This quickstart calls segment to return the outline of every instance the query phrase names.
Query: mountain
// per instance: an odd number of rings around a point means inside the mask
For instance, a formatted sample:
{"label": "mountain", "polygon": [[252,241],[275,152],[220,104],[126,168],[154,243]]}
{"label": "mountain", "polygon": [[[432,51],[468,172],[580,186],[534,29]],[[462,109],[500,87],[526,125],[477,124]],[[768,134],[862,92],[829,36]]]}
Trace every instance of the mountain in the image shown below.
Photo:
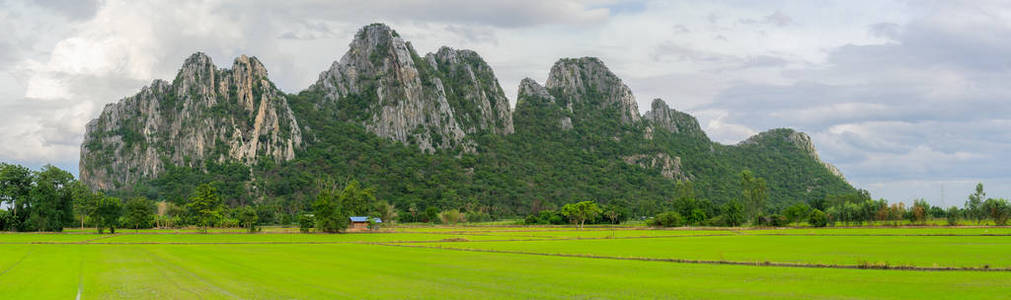
{"label": "mountain", "polygon": [[81,149],[80,179],[92,187],[104,190],[118,189],[146,178],[155,178],[162,174],[168,165],[202,168],[206,162],[236,161],[249,164],[262,160],[285,161],[295,159],[295,153],[303,144],[300,129],[283,93],[269,81],[266,68],[254,57],[241,56],[235,59],[231,69],[218,69],[204,53],[195,53],[185,61],[180,71],[172,83],[156,80],[136,95],[106,106],[98,118],[88,123]]}
{"label": "mountain", "polygon": [[320,75],[319,80],[308,89],[322,94],[322,105],[333,105],[339,120],[363,123],[372,133],[401,142],[415,145],[427,152],[458,147],[472,151],[473,145],[466,135],[481,132],[508,134],[514,132],[509,103],[491,69],[476,52],[443,47],[437,52],[420,57],[410,43],[406,42],[394,31],[382,24],[372,24],[359,31],[346,54]]}
{"label": "mountain", "polygon": [[355,178],[377,188],[376,195],[404,211],[419,211],[427,207],[474,209],[508,217],[586,199],[627,207],[636,215],[649,215],[670,206],[676,181],[692,181],[699,197],[711,200],[714,206],[740,196],[740,171],[749,170],[768,181],[772,208],[855,191],[834,167],[820,160],[808,135],[788,129],[767,130],[734,146],[711,142],[695,118],[655,98],[648,112],[640,116],[634,92],[598,58],[561,58],[551,68],[544,86],[529,77],[520,82],[514,112],[490,66],[476,52],[443,47],[422,56],[395,31],[382,24],[371,24],[359,30],[345,54],[320,75],[315,83],[295,95],[279,92],[267,78],[266,70],[255,58],[239,57],[231,69],[218,69],[200,52],[187,60],[172,84],[157,80],[136,95],[110,105],[88,127],[81,155],[81,179],[93,187],[113,193],[181,201],[196,184],[214,181],[232,205],[256,203],[289,217],[310,206],[319,177]]}

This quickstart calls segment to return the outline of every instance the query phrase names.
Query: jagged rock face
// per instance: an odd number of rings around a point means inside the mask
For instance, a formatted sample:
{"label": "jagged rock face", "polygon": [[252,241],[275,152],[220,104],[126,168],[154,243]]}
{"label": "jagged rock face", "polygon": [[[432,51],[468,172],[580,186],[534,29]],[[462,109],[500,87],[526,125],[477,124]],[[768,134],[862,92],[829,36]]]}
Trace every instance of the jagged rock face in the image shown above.
{"label": "jagged rock face", "polygon": [[357,109],[358,120],[369,130],[378,135],[409,144],[414,144],[426,151],[461,147],[465,150],[473,150],[473,142],[465,139],[468,133],[486,131],[501,134],[513,133],[512,118],[508,102],[490,67],[473,51],[444,48],[423,58],[419,57],[413,47],[387,26],[382,24],[374,24],[365,27],[358,32],[347,53],[328,70],[323,72],[317,82],[309,89],[323,92],[324,102],[342,109]]}
{"label": "jagged rock face", "polygon": [[573,128],[572,124],[571,115],[573,111],[571,103],[568,103],[564,106],[560,105],[552,95],[542,86],[532,79],[524,77],[519,86],[517,98],[517,118],[528,118],[521,120],[522,122],[533,123],[546,120],[529,120],[533,118],[548,118],[547,122],[563,130],[569,130]]}
{"label": "jagged rock face", "polygon": [[575,58],[562,59],[555,63],[551,70],[545,85],[548,90],[555,92],[556,97],[563,98],[569,102],[574,102],[577,110],[583,107],[590,109],[614,109],[624,124],[639,122],[640,118],[636,101],[630,89],[597,58],[589,57]]}
{"label": "jagged rock face", "polygon": [[441,47],[437,53],[428,53],[425,58],[436,73],[423,75],[440,77],[450,103],[456,116],[457,120],[468,134],[484,131],[488,131],[498,134],[510,134],[514,132],[512,116],[509,103],[491,68],[476,52],[469,50],[457,50],[447,47]]}
{"label": "jagged rock face", "polygon": [[690,180],[690,177],[682,171],[681,158],[676,156],[672,157],[666,153],[660,152],[652,155],[642,154],[627,156],[623,157],[624,161],[629,164],[636,165],[649,169],[657,169],[664,177],[681,181],[686,181]]}
{"label": "jagged rock face", "polygon": [[653,127],[666,130],[672,133],[681,134],[708,139],[706,135],[702,130],[697,120],[691,115],[671,109],[662,99],[654,99],[651,106],[651,110],[647,112],[643,115],[643,119],[649,121]]}
{"label": "jagged rock face", "polygon": [[173,83],[157,80],[136,95],[106,106],[100,116],[88,123],[81,149],[80,179],[91,187],[106,190],[133,183],[142,178],[155,177],[165,170],[166,163],[181,166],[201,166],[208,160],[220,162],[231,160],[251,165],[263,157],[279,162],[294,159],[295,150],[302,146],[301,131],[284,95],[267,79],[267,71],[257,59],[244,56],[236,58],[231,69],[218,69],[204,53],[196,53],[187,59]]}
{"label": "jagged rock face", "polygon": [[829,172],[841,179],[846,180],[841,171],[836,167],[830,163],[821,160],[816,150],[810,137],[806,133],[795,131],[791,129],[784,129],[782,128],[769,130],[755,135],[738,144],[738,146],[747,145],[754,145],[764,143],[768,143],[768,140],[778,138],[786,139],[790,143],[798,148],[802,152],[807,154],[813,159],[824,166]]}

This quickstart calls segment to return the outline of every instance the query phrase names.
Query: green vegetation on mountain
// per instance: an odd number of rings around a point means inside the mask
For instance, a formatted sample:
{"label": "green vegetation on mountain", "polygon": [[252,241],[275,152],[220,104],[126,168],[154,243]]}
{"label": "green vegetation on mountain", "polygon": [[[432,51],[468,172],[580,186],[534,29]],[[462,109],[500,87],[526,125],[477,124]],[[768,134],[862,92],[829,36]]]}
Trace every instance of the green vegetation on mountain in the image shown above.
{"label": "green vegetation on mountain", "polygon": [[[522,81],[514,113],[488,64],[473,51],[443,48],[423,56],[385,25],[375,24],[362,28],[345,56],[321,74],[318,83],[297,94],[281,94],[266,77],[266,70],[254,59],[240,57],[231,70],[215,68],[203,54],[191,56],[173,83],[156,82],[157,87],[110,107],[90,128],[82,153],[82,181],[123,199],[138,195],[183,206],[199,185],[210,184],[228,207],[255,205],[258,212],[278,216],[277,222],[295,223],[303,212],[311,212],[319,192],[319,178],[357,179],[403,218],[432,219],[440,211],[455,209],[472,216],[524,216],[544,210],[557,211],[565,205],[589,200],[602,206],[613,221],[634,216],[650,216],[676,208],[677,182],[691,182],[695,203],[680,216],[696,222],[723,214],[722,205],[735,200],[747,204],[740,175],[746,171],[762,182],[767,199],[760,207],[748,206],[749,217],[855,190],[830,166],[820,161],[807,135],[784,128],[765,132],[735,146],[711,142],[693,117],[669,108],[662,100],[655,100],[651,112],[641,116],[631,90],[597,58],[559,59],[543,87],[528,78]],[[181,131],[169,122],[177,118],[185,124],[204,124],[201,130]],[[145,115],[143,107],[157,106],[166,112],[156,116]],[[154,137],[137,136],[146,127],[160,128]],[[253,111],[264,100],[270,101],[265,114]],[[230,80],[219,89],[216,77]],[[179,132],[179,141],[164,134]]]}

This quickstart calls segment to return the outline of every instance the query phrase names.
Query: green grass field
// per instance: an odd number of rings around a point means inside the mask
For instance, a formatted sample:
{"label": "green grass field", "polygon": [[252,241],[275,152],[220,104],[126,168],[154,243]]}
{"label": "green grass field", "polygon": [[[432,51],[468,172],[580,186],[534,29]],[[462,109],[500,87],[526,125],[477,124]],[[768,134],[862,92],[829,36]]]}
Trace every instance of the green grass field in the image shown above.
{"label": "green grass field", "polygon": [[[863,263],[933,267],[1011,267],[1011,236],[992,235],[1009,233],[1008,228],[860,228],[748,230],[643,230],[639,228],[600,228],[483,226],[479,227],[419,227],[389,228],[386,232],[342,234],[218,233],[199,234],[152,230],[137,234],[125,229],[115,236],[84,233],[42,234],[0,234],[0,299],[50,298],[63,299],[158,298],[253,298],[257,299],[300,298],[554,298],[559,299],[582,298],[883,298],[1007,298],[1011,291],[1011,271],[927,271],[765,266],[760,262],[856,266]],[[642,260],[653,258],[692,260],[756,262],[760,265],[735,265]],[[591,255],[596,257],[565,257],[552,254]],[[471,249],[500,252],[459,251]]]}

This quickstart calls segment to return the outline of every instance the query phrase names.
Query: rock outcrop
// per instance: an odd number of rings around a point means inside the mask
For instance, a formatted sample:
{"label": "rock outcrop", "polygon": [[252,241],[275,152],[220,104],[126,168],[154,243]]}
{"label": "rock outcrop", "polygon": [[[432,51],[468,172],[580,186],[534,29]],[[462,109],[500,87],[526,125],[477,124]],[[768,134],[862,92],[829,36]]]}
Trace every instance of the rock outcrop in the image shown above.
{"label": "rock outcrop", "polygon": [[231,69],[218,69],[204,53],[196,53],[189,57],[172,83],[156,80],[136,95],[106,106],[98,118],[88,123],[81,149],[80,179],[93,188],[107,190],[130,184],[142,178],[155,177],[165,170],[167,164],[182,166],[202,166],[208,160],[220,162],[231,160],[251,165],[264,158],[279,162],[294,159],[296,150],[302,145],[301,131],[283,93],[269,81],[265,67],[254,57],[241,56],[235,59]]}
{"label": "rock outcrop", "polygon": [[597,58],[591,57],[569,58],[558,60],[551,69],[545,87],[561,100],[563,105],[572,105],[579,115],[581,110],[603,110],[617,115],[623,124],[631,124],[639,121],[640,119],[637,103],[630,89]]}
{"label": "rock outcrop", "polygon": [[350,121],[361,122],[370,132],[407,144],[413,144],[428,152],[459,147],[465,150],[473,150],[473,142],[467,139],[467,135],[484,131],[499,134],[513,133],[512,115],[509,104],[490,67],[473,51],[452,49],[444,47],[436,53],[420,57],[409,43],[384,24],[372,24],[361,29],[353,40],[347,53],[319,76],[319,80],[309,89],[323,92],[325,104],[334,105],[340,110],[352,110]]}
{"label": "rock outcrop", "polygon": [[519,85],[517,99],[516,116],[517,122],[524,123],[518,126],[525,126],[524,130],[536,130],[529,128],[541,122],[545,122],[552,128],[558,128],[562,130],[569,130],[573,128],[572,123],[571,116],[573,112],[571,102],[561,105],[556,100],[545,88],[532,79],[528,78],[524,78]]}
{"label": "rock outcrop", "polygon": [[666,130],[672,133],[688,135],[689,136],[708,139],[698,122],[693,116],[670,108],[662,99],[654,99],[651,105],[651,110],[647,112],[643,115],[643,119],[649,122],[651,126],[649,130],[653,127]]}
{"label": "rock outcrop", "polygon": [[631,155],[623,157],[623,160],[627,163],[649,169],[655,169],[659,171],[661,175],[669,179],[672,179],[680,181],[687,181],[691,179],[689,175],[684,173],[682,170],[681,158],[676,156],[672,157],[666,153],[661,152],[650,155],[646,154]]}

